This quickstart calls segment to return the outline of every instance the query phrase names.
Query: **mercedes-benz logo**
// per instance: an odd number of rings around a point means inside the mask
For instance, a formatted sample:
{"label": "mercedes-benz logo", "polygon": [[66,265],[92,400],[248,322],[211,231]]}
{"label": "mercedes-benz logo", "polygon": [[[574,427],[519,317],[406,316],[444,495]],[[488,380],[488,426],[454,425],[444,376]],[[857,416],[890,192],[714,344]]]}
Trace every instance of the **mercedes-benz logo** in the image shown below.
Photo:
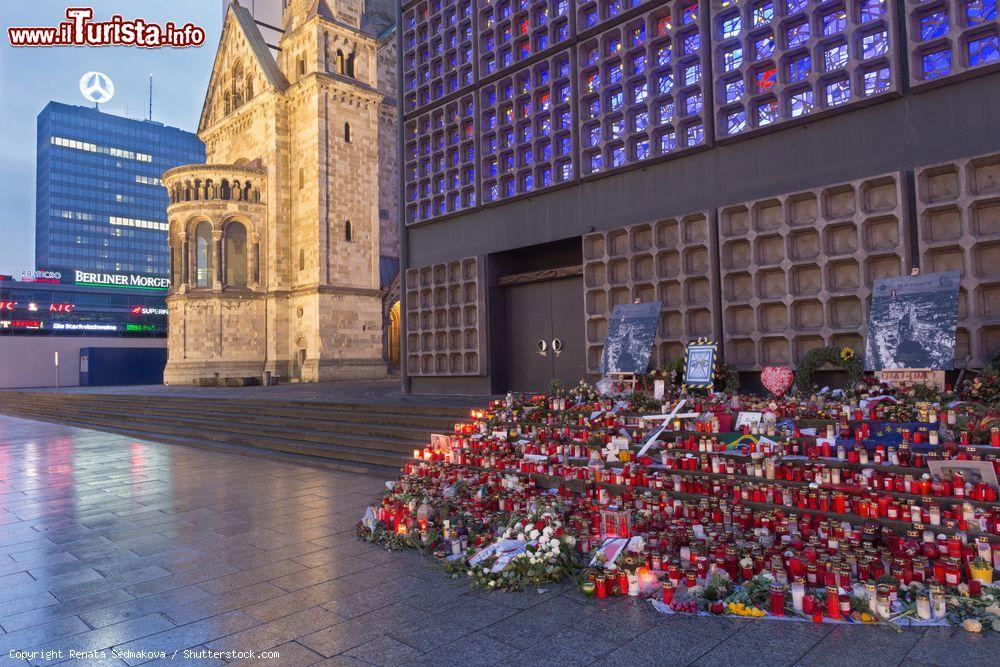
{"label": "mercedes-benz logo", "polygon": [[91,102],[99,104],[108,102],[113,97],[115,90],[114,84],[110,78],[102,72],[92,71],[84,74],[81,78],[79,84],[80,91],[85,98]]}

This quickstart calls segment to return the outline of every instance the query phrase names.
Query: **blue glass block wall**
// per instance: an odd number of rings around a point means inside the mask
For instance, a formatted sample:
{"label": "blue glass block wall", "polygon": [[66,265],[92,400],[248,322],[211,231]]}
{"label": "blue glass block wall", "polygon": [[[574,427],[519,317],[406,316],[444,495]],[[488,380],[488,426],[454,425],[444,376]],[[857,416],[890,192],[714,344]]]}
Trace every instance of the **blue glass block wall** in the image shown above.
{"label": "blue glass block wall", "polygon": [[807,0],[759,0],[755,2],[733,2],[729,0],[713,0],[712,29],[715,88],[716,134],[719,139],[735,136],[839,107],[899,93],[896,15],[896,4],[891,0],[836,0],[819,3]]}
{"label": "blue glass block wall", "polygon": [[482,200],[487,203],[546,188],[575,179],[573,136],[574,119],[570,52],[566,50],[485,85],[478,90],[481,164]]}
{"label": "blue glass block wall", "polygon": [[701,14],[698,3],[690,0],[675,0],[639,15],[581,42],[577,50],[581,156],[581,175],[588,176],[656,157],[702,147],[710,142],[706,131],[708,63],[703,41],[705,19]]}
{"label": "blue glass block wall", "polygon": [[906,0],[908,42],[910,57],[910,86],[915,87],[934,84],[948,78],[970,75],[1000,67],[1000,24],[997,13],[998,0],[940,0],[936,2],[920,2]]}
{"label": "blue glass block wall", "polygon": [[620,22],[625,15],[640,7],[649,7],[664,4],[655,0],[577,0],[577,32],[582,34],[592,29]]}
{"label": "blue glass block wall", "polygon": [[404,126],[404,199],[406,223],[414,223],[445,215],[475,206],[477,202],[475,104],[474,93],[470,93],[405,121]]}
{"label": "blue glass block wall", "polygon": [[474,84],[474,30],[473,0],[423,0],[403,10],[401,75],[403,79],[404,113],[414,112]]}
{"label": "blue glass block wall", "polygon": [[568,43],[572,37],[570,0],[478,0],[478,49],[479,75],[482,79],[516,65],[536,55]]}

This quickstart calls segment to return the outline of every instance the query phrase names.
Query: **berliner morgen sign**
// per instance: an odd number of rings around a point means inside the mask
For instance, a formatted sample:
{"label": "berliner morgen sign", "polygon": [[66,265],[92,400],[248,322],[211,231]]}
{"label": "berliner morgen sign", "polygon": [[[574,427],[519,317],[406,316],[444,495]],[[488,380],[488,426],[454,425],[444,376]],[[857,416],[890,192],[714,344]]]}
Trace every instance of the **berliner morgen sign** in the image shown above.
{"label": "berliner morgen sign", "polygon": [[153,289],[168,289],[171,281],[167,278],[130,274],[111,274],[87,272],[76,270],[75,275],[75,284],[81,285],[134,288]]}

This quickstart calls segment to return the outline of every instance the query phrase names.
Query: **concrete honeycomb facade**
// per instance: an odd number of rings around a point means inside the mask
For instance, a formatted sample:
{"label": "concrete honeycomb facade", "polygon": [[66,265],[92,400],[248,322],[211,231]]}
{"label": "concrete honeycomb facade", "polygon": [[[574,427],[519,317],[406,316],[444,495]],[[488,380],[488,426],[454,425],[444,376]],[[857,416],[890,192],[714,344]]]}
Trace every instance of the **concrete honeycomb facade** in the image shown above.
{"label": "concrete honeycomb facade", "polygon": [[169,314],[168,360],[165,383],[219,383],[257,380],[266,374],[284,380],[317,381],[331,379],[385,377],[379,255],[395,253],[394,153],[395,111],[378,86],[388,87],[395,72],[378,73],[394,57],[377,38],[361,31],[361,6],[348,2],[291,0],[286,7],[279,56],[272,58],[247,10],[233,4],[228,11],[199,125],[199,135],[206,144],[207,164],[178,167],[163,175],[171,199],[168,209],[173,281],[167,301]]}

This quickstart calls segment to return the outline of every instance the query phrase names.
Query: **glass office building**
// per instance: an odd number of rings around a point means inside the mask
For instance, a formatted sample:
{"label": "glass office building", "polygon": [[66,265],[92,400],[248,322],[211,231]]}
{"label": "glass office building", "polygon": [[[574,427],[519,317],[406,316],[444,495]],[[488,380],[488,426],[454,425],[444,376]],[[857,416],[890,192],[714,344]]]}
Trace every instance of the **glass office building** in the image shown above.
{"label": "glass office building", "polygon": [[195,134],[152,121],[130,119],[107,114],[91,108],[50,102],[37,117],[36,235],[35,254],[37,267],[62,271],[73,270],[166,277],[170,274],[167,242],[167,194],[159,178],[164,171],[179,165],[205,162],[205,147]]}

